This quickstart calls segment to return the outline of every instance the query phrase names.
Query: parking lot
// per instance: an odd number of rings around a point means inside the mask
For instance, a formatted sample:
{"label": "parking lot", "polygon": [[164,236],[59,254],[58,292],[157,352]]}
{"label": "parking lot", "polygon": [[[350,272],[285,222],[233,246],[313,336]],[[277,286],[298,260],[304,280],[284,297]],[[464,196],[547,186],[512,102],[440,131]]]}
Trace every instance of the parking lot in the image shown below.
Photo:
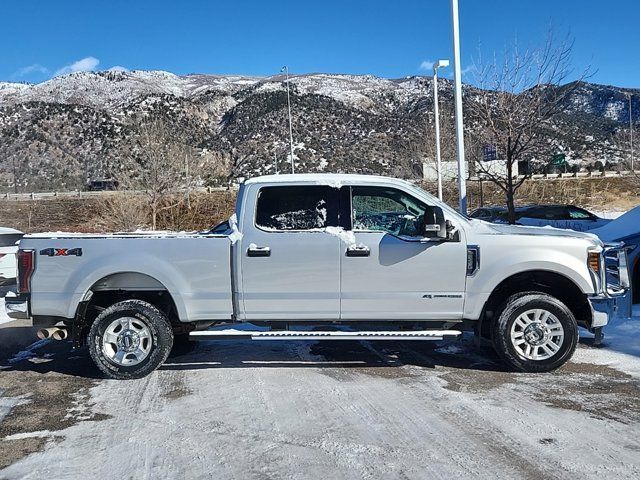
{"label": "parking lot", "polygon": [[469,337],[459,343],[399,342],[202,342],[175,352],[160,370],[139,381],[103,381],[84,350],[72,351],[66,343],[36,340],[34,330],[19,321],[0,324],[0,479],[77,478],[88,473],[98,478],[491,478],[639,478],[640,474],[640,357],[615,350],[615,336],[601,349],[592,346],[589,338],[583,338],[574,359],[560,371],[550,374],[519,374],[507,372],[491,351],[475,349]]}

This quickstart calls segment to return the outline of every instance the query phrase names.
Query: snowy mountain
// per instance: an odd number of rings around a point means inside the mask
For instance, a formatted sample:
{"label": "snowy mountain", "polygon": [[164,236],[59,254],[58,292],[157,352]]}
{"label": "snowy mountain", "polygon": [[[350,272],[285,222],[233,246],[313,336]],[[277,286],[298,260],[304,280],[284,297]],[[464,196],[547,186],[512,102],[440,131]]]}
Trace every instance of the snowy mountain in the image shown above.
{"label": "snowy mountain", "polygon": [[[15,177],[21,191],[80,187],[90,178],[108,176],[122,168],[122,159],[130,155],[141,122],[149,118],[159,118],[200,153],[207,166],[206,182],[214,184],[226,181],[230,177],[245,177],[275,171],[275,157],[281,170],[287,170],[288,137],[286,90],[283,76],[259,77],[209,75],[196,74],[180,76],[160,71],[133,71],[129,72],[81,72],[58,77],[39,84],[0,83],[0,191],[12,188]],[[422,162],[433,158],[433,123],[432,80],[429,76],[388,79],[367,75],[308,74],[290,76],[295,152],[297,171],[326,171],[380,173],[408,177],[419,175]],[[572,162],[584,165],[598,161],[614,165],[625,158],[629,107],[625,89],[582,82],[569,98],[564,113],[555,120],[549,140],[550,153],[565,152]],[[443,136],[443,159],[454,158],[452,84],[441,78],[441,120]],[[634,121],[640,120],[640,92],[634,91]],[[477,90],[467,86],[464,93],[465,102],[472,101]]]}

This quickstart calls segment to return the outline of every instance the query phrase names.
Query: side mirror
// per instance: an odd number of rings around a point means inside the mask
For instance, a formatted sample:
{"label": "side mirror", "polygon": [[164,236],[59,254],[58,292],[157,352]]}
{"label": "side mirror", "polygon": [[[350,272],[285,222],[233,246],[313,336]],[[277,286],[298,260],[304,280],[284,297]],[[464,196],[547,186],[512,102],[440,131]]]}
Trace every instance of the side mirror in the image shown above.
{"label": "side mirror", "polygon": [[443,211],[439,206],[427,206],[424,216],[422,228],[422,233],[425,238],[430,238],[447,239],[447,227]]}

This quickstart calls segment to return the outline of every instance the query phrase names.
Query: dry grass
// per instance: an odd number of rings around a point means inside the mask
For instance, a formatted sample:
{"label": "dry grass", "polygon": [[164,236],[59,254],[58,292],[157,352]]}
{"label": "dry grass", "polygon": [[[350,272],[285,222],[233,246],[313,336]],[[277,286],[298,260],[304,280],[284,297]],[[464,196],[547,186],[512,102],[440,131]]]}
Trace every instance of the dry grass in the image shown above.
{"label": "dry grass", "polygon": [[[564,179],[532,181],[527,182],[517,191],[516,200],[517,205],[536,204],[571,204],[594,210],[612,210],[625,211],[640,204],[640,179],[632,178],[590,178],[586,179]],[[483,181],[483,205],[505,205],[504,195],[500,189],[491,183]],[[480,206],[480,182],[467,182],[469,211]],[[449,205],[457,206],[458,200],[458,189],[456,183],[449,183],[444,186],[444,199]],[[437,193],[435,184],[425,184],[425,188],[432,193]]]}
{"label": "dry grass", "polygon": [[[149,228],[151,223],[149,213],[142,202],[142,197],[115,193],[99,197],[76,199],[63,198],[35,201],[0,201],[0,226],[14,227],[26,232],[53,231],[101,232],[134,230],[138,228]],[[596,210],[627,210],[640,204],[640,178],[592,178],[590,179],[530,181],[524,184],[517,194],[517,204],[550,203],[564,203],[573,204]],[[178,206],[161,211],[158,218],[158,228],[166,230],[200,230],[209,228],[228,218],[234,210],[236,191],[201,193],[191,195],[190,208],[184,200]],[[483,182],[484,205],[504,205],[504,197],[497,188],[487,182]],[[478,182],[468,182],[469,209],[477,208],[480,203],[480,191]],[[444,187],[445,201],[451,205],[457,206],[457,184],[449,183]],[[436,190],[435,185],[426,183],[425,188],[433,194]]]}

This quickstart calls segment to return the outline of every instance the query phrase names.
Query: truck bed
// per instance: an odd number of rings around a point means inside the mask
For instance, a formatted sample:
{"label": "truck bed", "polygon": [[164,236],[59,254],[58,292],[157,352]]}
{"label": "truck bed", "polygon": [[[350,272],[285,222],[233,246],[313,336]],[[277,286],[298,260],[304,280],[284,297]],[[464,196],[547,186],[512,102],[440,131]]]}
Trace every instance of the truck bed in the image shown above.
{"label": "truck bed", "polygon": [[[233,312],[231,278],[231,241],[227,235],[193,233],[151,232],[101,235],[56,232],[24,236],[20,248],[36,250],[35,272],[32,277],[31,294],[31,316],[41,315],[73,318],[78,304],[90,289],[99,290],[102,285],[129,287],[129,283],[139,290],[165,289],[172,295],[180,321],[217,320],[231,318]],[[128,276],[127,272],[138,272]]]}

